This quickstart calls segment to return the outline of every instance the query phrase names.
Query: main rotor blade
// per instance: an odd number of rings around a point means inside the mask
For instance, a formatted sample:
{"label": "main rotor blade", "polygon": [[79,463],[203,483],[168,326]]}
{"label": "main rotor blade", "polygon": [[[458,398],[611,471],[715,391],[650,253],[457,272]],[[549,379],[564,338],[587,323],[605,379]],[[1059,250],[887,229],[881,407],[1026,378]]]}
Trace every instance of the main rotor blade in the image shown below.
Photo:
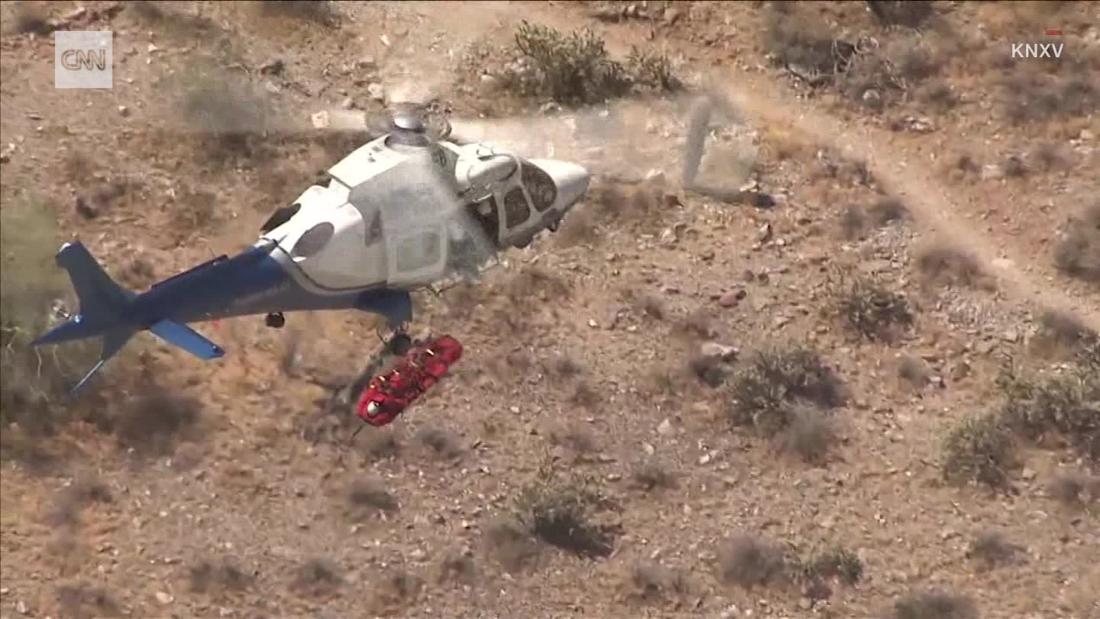
{"label": "main rotor blade", "polygon": [[738,114],[732,104],[712,94],[642,100],[625,100],[550,116],[515,117],[499,119],[451,119],[452,139],[463,142],[487,142],[527,158],[544,157],[568,160],[581,164],[597,174],[629,181],[637,181],[658,172],[688,188],[704,182],[707,186],[722,186],[736,191],[751,174],[757,150],[754,134],[750,128],[738,122]]}

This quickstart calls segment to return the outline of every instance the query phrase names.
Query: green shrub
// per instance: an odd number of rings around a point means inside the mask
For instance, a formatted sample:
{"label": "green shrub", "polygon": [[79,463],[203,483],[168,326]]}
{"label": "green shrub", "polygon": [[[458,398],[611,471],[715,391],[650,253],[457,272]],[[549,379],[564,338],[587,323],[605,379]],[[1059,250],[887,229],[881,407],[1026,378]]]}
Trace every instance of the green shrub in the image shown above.
{"label": "green shrub", "polygon": [[55,257],[60,244],[54,215],[36,197],[30,196],[23,201],[6,205],[0,213],[0,245],[3,255],[3,276],[0,288],[0,361],[3,389],[0,393],[0,424],[20,423],[23,430],[34,434],[51,432],[56,418],[65,410],[61,401],[66,392],[93,363],[98,354],[98,346],[84,342],[66,344],[64,350],[48,347],[34,350],[29,343],[51,326],[51,306],[55,300],[70,298],[69,283],[64,271],[56,265]]}
{"label": "green shrub", "polygon": [[995,413],[965,418],[944,438],[942,468],[944,478],[953,483],[976,481],[994,487],[1007,485],[1009,469],[1015,464],[1015,447],[1011,432]]}
{"label": "green shrub", "polygon": [[1100,461],[1100,375],[1086,357],[1085,363],[1066,372],[1057,374],[1030,374],[1018,375],[1010,371],[1002,374],[998,381],[1005,398],[1002,413],[1005,423],[1029,439],[1036,441],[1054,435],[1060,436],[1086,457],[1095,462]]}
{"label": "green shrub", "polygon": [[661,91],[671,91],[681,88],[681,82],[674,76],[671,63],[665,55],[633,49],[625,64],[611,58],[602,38],[587,28],[565,34],[551,27],[523,22],[515,34],[515,45],[524,62],[529,62],[533,74],[513,76],[517,88],[522,94],[548,97],[563,104],[584,104],[597,103],[628,94],[636,86]]}
{"label": "green shrub", "polygon": [[841,380],[824,362],[816,351],[799,346],[786,349],[756,352],[744,367],[735,374],[732,384],[733,402],[729,409],[729,415],[734,424],[751,426],[767,436],[773,436],[790,425],[794,417],[794,405],[800,401],[808,402],[826,409],[842,405],[846,398]]}
{"label": "green shrub", "polygon": [[904,296],[886,289],[874,282],[863,278],[857,278],[852,284],[837,295],[837,308],[838,312],[847,325],[862,337],[871,340],[888,340],[895,336],[898,331],[913,325],[913,315],[908,302]]}

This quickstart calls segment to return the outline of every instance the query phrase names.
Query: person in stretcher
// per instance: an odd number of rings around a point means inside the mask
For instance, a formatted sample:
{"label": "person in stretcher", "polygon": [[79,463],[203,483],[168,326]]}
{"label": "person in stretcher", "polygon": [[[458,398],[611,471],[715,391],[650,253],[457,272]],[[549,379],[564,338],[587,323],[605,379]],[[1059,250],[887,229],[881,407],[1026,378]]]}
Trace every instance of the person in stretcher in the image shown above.
{"label": "person in stretcher", "polygon": [[446,335],[412,347],[398,363],[388,371],[372,378],[358,399],[357,414],[364,421],[373,426],[382,426],[391,422],[445,375],[450,367],[462,356],[462,345],[453,337]]}

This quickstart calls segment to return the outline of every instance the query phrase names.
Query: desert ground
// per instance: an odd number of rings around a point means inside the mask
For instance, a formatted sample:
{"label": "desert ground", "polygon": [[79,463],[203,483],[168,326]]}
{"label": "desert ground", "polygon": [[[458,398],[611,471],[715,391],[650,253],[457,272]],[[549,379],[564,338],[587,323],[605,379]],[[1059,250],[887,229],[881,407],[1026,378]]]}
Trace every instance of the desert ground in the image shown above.
{"label": "desert ground", "polygon": [[[0,617],[631,617],[957,619],[1100,619],[1100,2],[503,2],[499,3],[123,2],[3,2],[0,71],[3,369],[0,498]],[[542,129],[572,115],[629,105],[637,124],[575,150],[592,169],[592,188],[558,231],[503,253],[477,283],[416,295],[416,333],[452,334],[466,353],[447,378],[390,426],[363,430],[341,394],[380,347],[375,317],[351,312],[288,313],[286,329],[269,329],[258,316],[195,325],[229,354],[205,364],[144,334],[134,339],[77,401],[63,395],[99,353],[96,344],[30,349],[58,300],[75,309],[72,287],[52,259],[61,242],[78,237],[120,283],[135,291],[218,254],[246,248],[275,209],[288,204],[361,140],[308,130],[315,110],[354,108],[376,113],[411,100],[444,114],[509,122],[529,148],[571,152]],[[53,30],[112,30],[114,49],[112,90],[55,89]],[[733,109],[736,135],[703,156],[703,183],[685,185],[679,166],[686,100],[710,92]],[[1014,58],[1012,43],[1061,44],[1060,57]]]}

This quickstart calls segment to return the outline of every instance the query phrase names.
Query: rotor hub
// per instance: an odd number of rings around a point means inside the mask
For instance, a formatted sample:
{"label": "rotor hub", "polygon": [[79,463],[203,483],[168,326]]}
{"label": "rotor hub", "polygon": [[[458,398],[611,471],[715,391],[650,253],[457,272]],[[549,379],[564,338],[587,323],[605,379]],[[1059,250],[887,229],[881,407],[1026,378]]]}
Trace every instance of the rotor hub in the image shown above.
{"label": "rotor hub", "polygon": [[400,130],[418,133],[423,133],[427,131],[422,120],[418,115],[408,112],[401,112],[394,115],[393,120],[394,127]]}

